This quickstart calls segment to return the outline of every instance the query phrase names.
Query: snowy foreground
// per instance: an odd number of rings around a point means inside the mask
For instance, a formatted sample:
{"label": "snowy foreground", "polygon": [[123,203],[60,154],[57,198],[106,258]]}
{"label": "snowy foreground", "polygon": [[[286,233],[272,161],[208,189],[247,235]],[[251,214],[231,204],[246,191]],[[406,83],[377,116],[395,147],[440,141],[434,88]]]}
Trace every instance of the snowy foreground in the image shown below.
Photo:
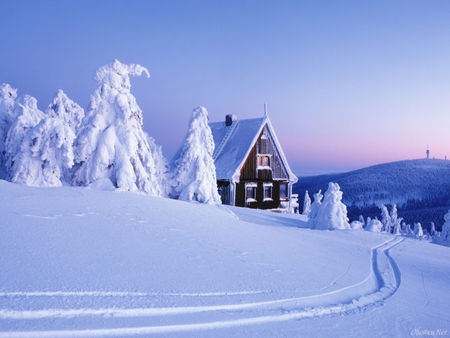
{"label": "snowy foreground", "polygon": [[203,337],[397,337],[450,335],[450,261],[450,248],[401,237],[358,230],[324,231],[306,229],[306,220],[297,215],[283,215],[270,212],[184,202],[129,193],[70,187],[54,188],[33,188],[0,181],[0,337],[124,337],[128,336]]}

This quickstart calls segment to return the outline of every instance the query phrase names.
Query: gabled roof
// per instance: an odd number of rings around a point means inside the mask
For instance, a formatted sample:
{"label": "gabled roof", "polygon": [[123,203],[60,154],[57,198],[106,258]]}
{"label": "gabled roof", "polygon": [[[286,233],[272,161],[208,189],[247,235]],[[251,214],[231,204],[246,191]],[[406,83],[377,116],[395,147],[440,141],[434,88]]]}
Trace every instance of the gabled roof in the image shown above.
{"label": "gabled roof", "polygon": [[209,124],[212,132],[215,144],[215,150],[212,157],[215,161],[217,179],[226,179],[238,182],[241,170],[250,152],[257,140],[265,125],[268,127],[287,173],[290,181],[296,182],[297,178],[292,172],[290,168],[276,136],[268,116],[259,118],[247,119],[233,121],[232,126],[226,126],[225,121],[212,123]]}

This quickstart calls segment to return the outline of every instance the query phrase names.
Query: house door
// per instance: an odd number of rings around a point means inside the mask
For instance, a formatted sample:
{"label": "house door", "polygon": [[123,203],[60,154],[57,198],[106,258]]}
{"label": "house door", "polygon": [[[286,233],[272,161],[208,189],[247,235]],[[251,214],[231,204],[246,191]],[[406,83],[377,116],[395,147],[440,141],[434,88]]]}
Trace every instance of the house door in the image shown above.
{"label": "house door", "polygon": [[226,181],[218,181],[218,185],[217,183],[219,195],[221,196],[221,200],[222,204],[226,205],[230,205],[231,198],[230,197],[230,182]]}

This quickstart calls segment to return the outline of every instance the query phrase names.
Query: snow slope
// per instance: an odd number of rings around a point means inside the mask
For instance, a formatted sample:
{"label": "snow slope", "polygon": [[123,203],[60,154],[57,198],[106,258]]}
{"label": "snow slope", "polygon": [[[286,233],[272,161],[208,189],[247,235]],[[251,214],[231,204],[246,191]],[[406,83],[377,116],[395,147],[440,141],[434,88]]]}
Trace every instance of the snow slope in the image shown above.
{"label": "snow slope", "polygon": [[298,215],[285,215],[265,211],[183,202],[131,193],[99,190],[79,187],[33,188],[0,181],[0,337],[125,337],[129,336],[206,337],[254,336],[267,337],[375,337],[409,337],[413,333],[450,329],[448,312],[450,301],[448,290],[450,282],[449,248],[400,237],[354,230],[336,231],[321,231],[306,229],[306,220]]}

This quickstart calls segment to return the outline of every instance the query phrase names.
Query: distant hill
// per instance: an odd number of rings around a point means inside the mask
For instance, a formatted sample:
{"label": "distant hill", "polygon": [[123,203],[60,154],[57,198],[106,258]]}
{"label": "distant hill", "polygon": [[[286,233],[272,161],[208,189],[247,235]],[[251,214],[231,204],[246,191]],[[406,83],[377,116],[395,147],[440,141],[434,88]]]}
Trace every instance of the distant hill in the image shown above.
{"label": "distant hill", "polygon": [[326,191],[329,182],[337,182],[343,192],[343,201],[348,207],[350,220],[357,219],[360,213],[365,217],[380,216],[378,205],[382,204],[389,205],[396,204],[399,208],[399,215],[404,218],[407,223],[420,222],[427,227],[429,222],[433,221],[438,227],[443,224],[443,216],[450,207],[450,160],[420,159],[418,160],[408,160],[382,164],[344,173],[305,177],[300,177],[298,182],[293,186],[293,192],[299,194],[299,200],[301,208],[306,189],[313,201],[313,194],[319,190]]}

